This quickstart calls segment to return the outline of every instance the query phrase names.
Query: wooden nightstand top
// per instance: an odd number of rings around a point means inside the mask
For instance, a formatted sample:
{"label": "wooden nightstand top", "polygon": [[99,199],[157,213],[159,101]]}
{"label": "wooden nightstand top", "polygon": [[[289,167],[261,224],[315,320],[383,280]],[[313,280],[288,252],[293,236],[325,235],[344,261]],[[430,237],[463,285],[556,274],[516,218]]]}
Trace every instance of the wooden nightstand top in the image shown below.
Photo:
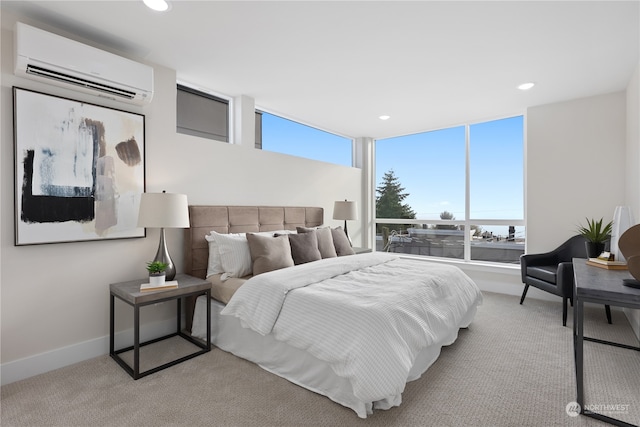
{"label": "wooden nightstand top", "polygon": [[211,288],[211,283],[203,279],[184,274],[177,274],[174,280],[178,281],[178,287],[154,291],[150,291],[140,292],[140,285],[144,283],[148,283],[148,278],[140,279],[124,282],[110,284],[110,292],[122,300],[134,305],[146,304],[168,299],[177,298],[190,294],[199,292],[203,292]]}

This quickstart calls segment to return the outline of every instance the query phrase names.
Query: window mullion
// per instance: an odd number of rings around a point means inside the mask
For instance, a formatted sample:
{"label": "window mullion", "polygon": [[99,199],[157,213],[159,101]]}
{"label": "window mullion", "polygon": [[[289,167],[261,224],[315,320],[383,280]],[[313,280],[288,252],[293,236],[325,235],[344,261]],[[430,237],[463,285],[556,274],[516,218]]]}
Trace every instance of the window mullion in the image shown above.
{"label": "window mullion", "polygon": [[465,229],[464,238],[464,261],[470,261],[471,257],[471,250],[470,246],[471,242],[471,233],[468,231],[471,230],[470,217],[470,125],[466,123],[465,128],[465,218],[464,231]]}

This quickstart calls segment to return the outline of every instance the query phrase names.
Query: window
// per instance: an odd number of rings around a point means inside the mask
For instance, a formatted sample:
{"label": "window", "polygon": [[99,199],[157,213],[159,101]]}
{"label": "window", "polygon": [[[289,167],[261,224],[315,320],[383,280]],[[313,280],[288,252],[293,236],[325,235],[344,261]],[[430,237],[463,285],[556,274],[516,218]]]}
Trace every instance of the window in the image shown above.
{"label": "window", "polygon": [[461,126],[376,141],[375,148],[377,250],[457,259],[509,263],[519,263],[519,257],[524,251],[525,234],[524,223],[524,157],[523,115],[499,120]]}
{"label": "window", "polygon": [[177,132],[181,133],[220,141],[229,142],[229,102],[221,98],[181,85],[177,85]]}
{"label": "window", "polygon": [[347,138],[324,131],[262,111],[261,118],[261,129],[262,133],[260,138],[262,149],[326,162],[348,166],[352,166],[352,139]]}

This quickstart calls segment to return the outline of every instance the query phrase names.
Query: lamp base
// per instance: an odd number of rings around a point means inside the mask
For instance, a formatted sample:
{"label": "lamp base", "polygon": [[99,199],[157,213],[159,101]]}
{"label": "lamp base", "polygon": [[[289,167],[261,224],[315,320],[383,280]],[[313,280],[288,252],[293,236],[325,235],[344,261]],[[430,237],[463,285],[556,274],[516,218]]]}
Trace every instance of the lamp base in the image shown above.
{"label": "lamp base", "polygon": [[157,261],[169,264],[165,271],[166,273],[166,280],[170,281],[174,279],[176,274],[176,270],[175,266],[170,257],[165,241],[165,232],[164,228],[161,228],[160,235],[160,240],[158,250],[153,261]]}
{"label": "lamp base", "polygon": [[348,236],[347,225],[347,220],[344,220],[344,231],[347,238],[350,244],[350,246],[354,246],[352,244],[352,241],[349,235]]}

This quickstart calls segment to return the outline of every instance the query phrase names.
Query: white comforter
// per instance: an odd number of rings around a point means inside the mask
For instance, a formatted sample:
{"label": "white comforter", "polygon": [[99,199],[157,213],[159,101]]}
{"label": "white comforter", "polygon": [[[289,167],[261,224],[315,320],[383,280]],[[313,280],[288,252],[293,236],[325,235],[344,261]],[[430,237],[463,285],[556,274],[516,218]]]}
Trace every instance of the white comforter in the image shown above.
{"label": "white comforter", "polygon": [[444,345],[443,339],[462,326],[461,322],[468,310],[481,302],[482,296],[476,284],[457,267],[400,258],[386,253],[374,253],[328,259],[262,274],[249,279],[233,296],[221,314],[239,317],[243,326],[264,335],[273,334],[276,339],[303,350],[330,364],[337,375],[349,379],[355,396],[366,402],[386,401],[386,407],[399,405],[408,375],[418,351],[432,344]]}

